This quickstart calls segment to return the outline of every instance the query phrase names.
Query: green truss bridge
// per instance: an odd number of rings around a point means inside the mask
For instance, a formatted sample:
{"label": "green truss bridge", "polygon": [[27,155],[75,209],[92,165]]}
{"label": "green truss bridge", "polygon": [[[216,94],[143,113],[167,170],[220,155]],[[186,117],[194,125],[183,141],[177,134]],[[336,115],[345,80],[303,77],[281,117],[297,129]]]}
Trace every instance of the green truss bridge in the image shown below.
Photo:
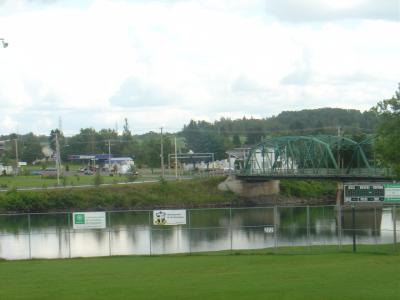
{"label": "green truss bridge", "polygon": [[388,169],[383,167],[376,158],[373,147],[374,138],[372,137],[359,142],[353,140],[345,137],[322,135],[316,136],[285,136],[270,138],[255,146],[247,157],[244,167],[237,175],[238,178],[247,181],[261,181],[277,179],[328,179],[342,181],[359,180],[378,181],[387,180],[392,178],[392,172]]}

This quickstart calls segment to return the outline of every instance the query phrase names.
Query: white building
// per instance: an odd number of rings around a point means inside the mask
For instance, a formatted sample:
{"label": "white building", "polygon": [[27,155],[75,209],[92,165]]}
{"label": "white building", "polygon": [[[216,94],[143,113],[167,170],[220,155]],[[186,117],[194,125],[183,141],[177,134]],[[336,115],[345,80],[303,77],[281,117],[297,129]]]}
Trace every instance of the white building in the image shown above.
{"label": "white building", "polygon": [[13,173],[13,167],[11,166],[3,166],[1,163],[0,165],[0,175],[12,175]]}
{"label": "white building", "polygon": [[110,167],[107,160],[105,165],[104,165],[107,170],[113,171],[119,174],[127,174],[134,166],[134,160],[130,157],[116,157],[110,159]]}

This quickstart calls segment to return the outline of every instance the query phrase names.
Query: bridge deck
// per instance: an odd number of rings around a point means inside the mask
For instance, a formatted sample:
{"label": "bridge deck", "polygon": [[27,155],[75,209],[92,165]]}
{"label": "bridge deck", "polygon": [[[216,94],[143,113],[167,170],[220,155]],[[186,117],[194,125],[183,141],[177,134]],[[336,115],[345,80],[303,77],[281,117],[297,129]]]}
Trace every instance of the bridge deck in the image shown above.
{"label": "bridge deck", "polygon": [[369,175],[357,175],[353,174],[345,175],[341,174],[337,175],[331,174],[320,175],[316,174],[317,175],[295,174],[297,175],[289,174],[269,174],[247,175],[238,174],[235,176],[239,179],[246,181],[251,181],[256,182],[272,180],[288,179],[307,180],[322,180],[345,181],[377,181],[375,182],[384,181],[390,181],[393,179],[387,176]]}

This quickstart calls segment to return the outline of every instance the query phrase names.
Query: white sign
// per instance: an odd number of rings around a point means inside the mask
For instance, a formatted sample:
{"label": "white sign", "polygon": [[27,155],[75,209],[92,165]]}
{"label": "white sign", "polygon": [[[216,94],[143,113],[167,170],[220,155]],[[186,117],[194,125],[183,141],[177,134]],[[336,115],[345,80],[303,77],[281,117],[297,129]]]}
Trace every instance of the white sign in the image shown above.
{"label": "white sign", "polygon": [[153,213],[153,224],[156,225],[185,225],[186,223],[186,210],[154,210]]}
{"label": "white sign", "polygon": [[400,184],[386,184],[385,187],[385,201],[389,202],[392,201],[400,201]]}
{"label": "white sign", "polygon": [[102,229],[106,228],[106,213],[104,212],[75,212],[77,213],[73,213],[73,229]]}
{"label": "white sign", "polygon": [[264,232],[267,233],[274,233],[274,226],[266,226],[268,227],[264,227]]}

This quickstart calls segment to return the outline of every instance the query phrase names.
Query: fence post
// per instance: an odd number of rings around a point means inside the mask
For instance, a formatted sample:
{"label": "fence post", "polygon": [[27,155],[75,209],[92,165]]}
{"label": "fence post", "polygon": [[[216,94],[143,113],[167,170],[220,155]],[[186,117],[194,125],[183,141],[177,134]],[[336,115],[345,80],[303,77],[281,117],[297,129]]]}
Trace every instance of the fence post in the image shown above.
{"label": "fence post", "polygon": [[375,247],[375,251],[379,250],[378,249],[378,244],[377,231],[378,233],[377,224],[377,210],[375,205],[374,210],[374,233]]}
{"label": "fence post", "polygon": [[392,212],[393,228],[393,239],[394,247],[394,251],[396,251],[397,238],[396,221],[396,206],[393,206],[392,208]]}
{"label": "fence post", "polygon": [[232,207],[230,207],[229,215],[230,217],[229,221],[230,231],[230,249],[232,252],[233,248],[233,239],[232,224]]}
{"label": "fence post", "polygon": [[309,248],[310,251],[311,249],[310,232],[310,209],[309,205],[307,205],[306,210],[306,218],[307,218],[306,222],[307,230],[307,244]]}
{"label": "fence post", "polygon": [[31,226],[30,213],[28,213],[28,237],[29,253],[29,259],[33,258],[32,257],[31,252]]}
{"label": "fence post", "polygon": [[188,225],[189,241],[189,254],[191,254],[191,211],[189,208],[188,213]]}
{"label": "fence post", "polygon": [[72,213],[67,213],[68,223],[68,240],[69,253],[68,255],[70,259],[71,257],[71,236],[70,232],[71,224]]}
{"label": "fence post", "polygon": [[352,229],[353,243],[353,253],[357,252],[356,251],[356,232],[355,225],[356,227],[355,222],[356,224],[355,219],[355,206],[356,205],[352,204],[352,227],[353,231]]}
{"label": "fence post", "polygon": [[109,241],[109,256],[113,255],[112,254],[111,245],[111,212],[106,212],[108,216],[108,225]]}
{"label": "fence post", "polygon": [[148,217],[149,221],[148,219],[149,225],[149,255],[152,255],[152,232],[151,215],[151,211],[149,211]]}
{"label": "fence post", "polygon": [[338,240],[339,248],[341,251],[342,245],[342,210],[341,203],[338,203],[337,206],[337,215],[338,233]]}
{"label": "fence post", "polygon": [[274,222],[274,246],[275,250],[277,250],[278,244],[278,207],[279,206],[275,205],[273,210],[274,214],[274,218],[273,216]]}

